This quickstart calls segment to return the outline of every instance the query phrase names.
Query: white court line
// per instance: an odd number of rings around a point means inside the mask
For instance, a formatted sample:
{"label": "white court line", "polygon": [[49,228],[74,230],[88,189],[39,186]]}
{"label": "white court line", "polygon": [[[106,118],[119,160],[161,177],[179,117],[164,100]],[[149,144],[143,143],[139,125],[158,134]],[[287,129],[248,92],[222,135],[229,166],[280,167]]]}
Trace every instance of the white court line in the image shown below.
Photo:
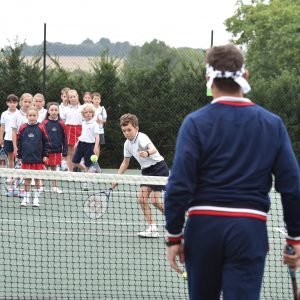
{"label": "white court line", "polygon": [[[63,235],[83,235],[100,236],[104,236],[123,237],[137,237],[137,232],[130,233],[120,234],[113,232],[104,232],[94,231],[90,232],[86,230],[82,231],[62,231],[40,230],[26,230],[26,234],[30,233],[37,234],[44,234]],[[17,234],[15,230],[4,230],[0,229],[0,233],[5,234],[13,233],[14,236],[18,236],[18,233]],[[22,234],[22,232],[18,232],[21,234]],[[162,237],[164,238],[163,234]]]}
{"label": "white court line", "polygon": [[[28,223],[36,223],[36,222],[40,223],[44,222],[45,223],[59,223],[86,224],[109,225],[126,226],[141,226],[145,225],[146,227],[146,222],[132,222],[112,221],[104,221],[100,222],[101,219],[93,221],[91,219],[90,221],[86,220],[87,221],[74,220],[62,219],[64,220],[58,219],[60,220],[55,220],[51,219],[29,219],[31,220],[23,219],[0,219],[0,223],[5,223],[3,224],[10,223],[19,223],[23,222]],[[159,226],[163,226],[166,224],[164,223],[156,223],[158,227]]]}

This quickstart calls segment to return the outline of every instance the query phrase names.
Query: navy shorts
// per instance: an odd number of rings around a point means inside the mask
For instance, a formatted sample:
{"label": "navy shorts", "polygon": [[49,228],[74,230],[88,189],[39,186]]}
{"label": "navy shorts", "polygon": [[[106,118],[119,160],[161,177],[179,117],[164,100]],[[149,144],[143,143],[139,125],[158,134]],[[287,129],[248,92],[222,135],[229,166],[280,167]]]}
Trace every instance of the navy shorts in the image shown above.
{"label": "navy shorts", "polygon": [[6,154],[10,153],[14,151],[13,146],[13,145],[12,141],[8,140],[4,140],[4,150]]}
{"label": "navy shorts", "polygon": [[[147,176],[161,176],[168,177],[169,175],[169,170],[167,165],[165,161],[163,160],[147,168],[143,169],[142,170],[142,175]],[[165,186],[163,185],[153,185],[141,184],[141,186],[146,186],[150,187],[153,191],[160,191],[164,190]]]}
{"label": "navy shorts", "polygon": [[94,153],[94,149],[95,143],[88,143],[79,141],[76,149],[72,159],[72,162],[76,164],[79,164],[82,158],[84,158],[84,163],[87,168],[89,168],[92,164],[90,158]]}

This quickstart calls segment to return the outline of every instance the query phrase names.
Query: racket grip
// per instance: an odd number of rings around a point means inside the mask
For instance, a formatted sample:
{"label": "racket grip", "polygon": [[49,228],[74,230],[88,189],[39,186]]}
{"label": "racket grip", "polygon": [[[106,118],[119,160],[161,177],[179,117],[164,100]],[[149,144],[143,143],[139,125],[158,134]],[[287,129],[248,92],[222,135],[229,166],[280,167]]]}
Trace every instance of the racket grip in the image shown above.
{"label": "racket grip", "polygon": [[295,253],[295,251],[292,245],[286,245],[284,249],[284,253],[290,255],[296,254]]}
{"label": "racket grip", "polygon": [[[292,245],[286,245],[284,249],[284,253],[290,255],[296,254],[295,253],[295,251]],[[290,266],[289,269],[288,267],[291,278],[296,278],[296,272],[291,270]]]}

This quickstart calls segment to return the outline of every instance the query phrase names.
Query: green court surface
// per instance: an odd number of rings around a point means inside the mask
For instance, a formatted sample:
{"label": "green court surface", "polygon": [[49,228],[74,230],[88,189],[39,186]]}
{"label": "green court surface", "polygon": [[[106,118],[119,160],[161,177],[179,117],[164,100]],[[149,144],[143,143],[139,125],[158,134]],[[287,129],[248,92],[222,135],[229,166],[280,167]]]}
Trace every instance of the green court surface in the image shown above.
{"label": "green court surface", "polygon": [[[100,190],[109,188],[109,184],[90,184],[89,191],[82,191],[82,182],[59,181],[58,185],[63,188],[64,194],[56,194],[49,191],[49,183],[44,182],[45,188],[41,195],[40,208],[20,207],[20,198],[1,196],[0,210],[0,299],[188,299],[187,281],[170,269],[165,257],[164,230],[164,220],[161,214],[155,210],[155,216],[160,232],[160,238],[142,239],[136,234],[146,228],[146,223],[137,203],[136,196],[139,185],[120,185],[112,192],[107,213],[97,220],[88,219],[83,212],[83,205],[88,195]],[[270,248],[261,299],[291,299],[291,289],[287,269],[281,262],[281,251],[284,241],[280,203],[280,199],[272,193],[272,207],[269,223],[269,234]],[[4,195],[4,186],[2,182],[0,192]],[[111,174],[116,171],[106,171]]]}

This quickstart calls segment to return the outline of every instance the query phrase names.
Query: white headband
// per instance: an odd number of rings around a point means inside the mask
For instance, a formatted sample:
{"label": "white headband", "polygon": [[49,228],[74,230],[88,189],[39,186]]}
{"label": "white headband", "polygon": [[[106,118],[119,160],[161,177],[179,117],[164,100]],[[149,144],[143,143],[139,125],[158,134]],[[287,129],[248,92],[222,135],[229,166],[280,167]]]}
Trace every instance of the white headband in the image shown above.
{"label": "white headband", "polygon": [[207,83],[207,88],[211,89],[213,82],[214,78],[232,78],[236,83],[240,85],[242,89],[244,94],[248,93],[251,89],[250,85],[247,81],[243,76],[245,72],[245,69],[244,64],[240,70],[233,72],[229,71],[225,71],[215,70],[211,65],[207,64],[206,65],[206,74],[209,78],[209,79]]}

